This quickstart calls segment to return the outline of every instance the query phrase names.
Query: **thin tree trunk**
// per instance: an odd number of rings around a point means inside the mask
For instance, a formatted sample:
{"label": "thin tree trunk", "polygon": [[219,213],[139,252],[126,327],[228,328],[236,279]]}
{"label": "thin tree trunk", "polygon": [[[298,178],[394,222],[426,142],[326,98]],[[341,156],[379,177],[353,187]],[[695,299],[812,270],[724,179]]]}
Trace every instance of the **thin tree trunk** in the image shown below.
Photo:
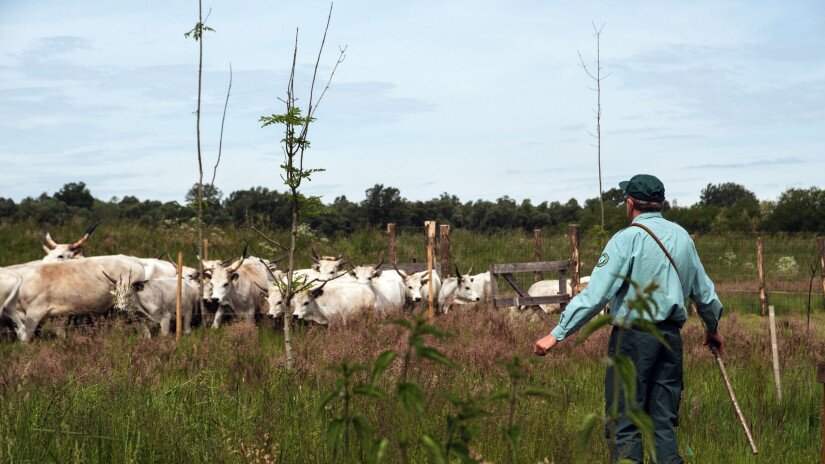
{"label": "thin tree trunk", "polygon": [[[196,118],[197,152],[199,173],[198,188],[198,196],[197,200],[198,204],[197,214],[198,230],[198,244],[199,256],[203,256],[202,243],[203,245],[203,170],[201,144],[200,124],[201,118],[202,80],[203,56],[203,46],[202,1],[199,0],[199,19],[196,27],[200,29],[199,38],[198,95],[197,101]],[[203,297],[204,293],[203,276],[204,271],[202,260],[198,259],[198,285],[200,297],[199,304],[202,322],[204,315],[204,310]]]}
{"label": "thin tree trunk", "polygon": [[[286,301],[285,315],[284,320],[284,339],[287,368],[290,372],[293,369],[294,361],[291,343],[292,306],[291,301],[294,296],[294,258],[296,247],[299,215],[298,214],[297,190],[292,187],[292,194],[293,198],[292,205],[292,220],[291,237],[289,251],[287,277],[288,284],[287,293],[289,297]],[[290,158],[290,165],[292,164]]]}

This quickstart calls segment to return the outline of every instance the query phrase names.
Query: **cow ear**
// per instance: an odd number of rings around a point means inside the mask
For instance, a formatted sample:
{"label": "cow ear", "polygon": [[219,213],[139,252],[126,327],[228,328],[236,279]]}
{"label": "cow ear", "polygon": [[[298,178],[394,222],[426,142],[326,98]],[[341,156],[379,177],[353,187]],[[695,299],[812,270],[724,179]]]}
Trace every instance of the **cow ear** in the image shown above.
{"label": "cow ear", "polygon": [[132,284],[133,291],[138,292],[140,292],[144,290],[144,282],[137,282]]}
{"label": "cow ear", "polygon": [[233,281],[233,282],[238,280],[239,279],[239,275],[238,273],[234,273],[230,276],[230,280]]}
{"label": "cow ear", "polygon": [[350,270],[352,271],[349,271],[349,274],[353,277],[357,277],[356,272],[354,270]]}
{"label": "cow ear", "polygon": [[324,291],[322,288],[318,288],[311,291],[311,294],[313,298],[317,298],[323,295]]}
{"label": "cow ear", "polygon": [[474,277],[472,277],[469,279],[471,283],[472,282],[474,281]]}
{"label": "cow ear", "polygon": [[320,265],[318,263],[314,263],[311,268],[316,271],[319,271],[320,269]]}
{"label": "cow ear", "polygon": [[211,279],[212,277],[212,275],[210,271],[204,271],[204,279]]}
{"label": "cow ear", "polygon": [[422,284],[423,285],[428,283],[428,278],[424,277],[426,278],[422,278],[421,282]]}
{"label": "cow ear", "polygon": [[376,270],[373,274],[374,277],[380,277],[383,271],[381,270]]}

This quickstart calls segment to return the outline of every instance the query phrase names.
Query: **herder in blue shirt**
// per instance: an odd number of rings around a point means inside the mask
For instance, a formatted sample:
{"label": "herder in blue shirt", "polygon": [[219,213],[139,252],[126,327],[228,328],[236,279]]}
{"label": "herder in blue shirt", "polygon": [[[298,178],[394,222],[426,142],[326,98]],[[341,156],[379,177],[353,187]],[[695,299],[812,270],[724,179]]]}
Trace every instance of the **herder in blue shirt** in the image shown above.
{"label": "herder in blue shirt", "polygon": [[[637,405],[651,416],[655,429],[657,463],[681,463],[675,431],[683,382],[681,329],[687,318],[685,299],[689,297],[694,302],[707,330],[706,343],[714,346],[721,352],[725,341],[718,331],[718,322],[723,309],[712,283],[705,272],[689,234],[679,225],[662,218],[661,212],[665,199],[663,183],[654,176],[641,174],[619,184],[627,195],[627,213],[632,225],[615,234],[607,244],[593,271],[587,288],[572,299],[560,317],[559,323],[549,335],[537,341],[534,348],[536,354],[542,356],[600,312],[609,300],[614,322],[628,322],[638,314],[628,310],[627,303],[635,297],[636,292],[626,279],[631,280],[643,287],[654,281],[660,287],[651,295],[656,304],[653,321],[673,351],[668,350],[647,333],[631,329],[624,330],[620,352],[634,362],[637,373]],[[615,460],[626,459],[642,463],[643,453],[640,431],[624,417],[617,426],[617,449],[610,451]],[[611,408],[613,396],[613,371],[608,367],[605,382],[606,411]],[[615,354],[617,328],[614,324],[608,348],[609,355]]]}

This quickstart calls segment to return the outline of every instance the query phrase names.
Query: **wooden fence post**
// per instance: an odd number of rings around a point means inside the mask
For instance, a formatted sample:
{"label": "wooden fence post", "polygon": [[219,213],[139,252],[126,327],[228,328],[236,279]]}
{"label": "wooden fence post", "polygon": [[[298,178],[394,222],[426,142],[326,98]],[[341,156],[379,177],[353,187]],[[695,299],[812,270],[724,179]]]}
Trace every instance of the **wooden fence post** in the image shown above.
{"label": "wooden fence post", "polygon": [[[534,229],[534,261],[539,262],[543,261],[542,256],[541,233],[541,229]],[[537,282],[543,279],[542,272],[536,271],[534,274],[534,282]]]}
{"label": "wooden fence post", "polygon": [[825,363],[819,363],[817,371],[817,382],[822,383],[823,385],[823,401],[822,424],[822,464],[825,464]]}
{"label": "wooden fence post", "polygon": [[433,295],[433,280],[432,276],[434,261],[435,235],[435,221],[425,221],[425,225],[427,241],[427,260],[428,282],[428,307],[427,312],[428,318],[431,322],[434,318]]}
{"label": "wooden fence post", "polygon": [[209,243],[208,239],[204,238],[203,241],[203,246],[202,250],[203,254],[203,258],[204,260],[208,260],[209,252],[208,254],[208,249]]}
{"label": "wooden fence post", "polygon": [[181,315],[182,307],[182,267],[183,255],[182,251],[179,250],[177,264],[177,281],[176,304],[176,342],[180,340],[182,332],[182,313]]}
{"label": "wooden fence post", "polygon": [[442,224],[440,227],[440,250],[441,272],[441,278],[445,279],[450,276],[451,260],[451,248],[450,250],[451,231],[450,226],[446,224]]}
{"label": "wooden fence post", "polygon": [[388,223],[387,226],[388,248],[388,252],[387,253],[389,262],[392,264],[397,264],[397,248],[396,229],[394,223]]}
{"label": "wooden fence post", "polygon": [[579,231],[578,224],[569,224],[570,263],[569,270],[570,268],[571,292],[571,296],[575,296],[578,292],[580,281],[580,266],[579,243]]}
{"label": "wooden fence post", "polygon": [[765,279],[763,261],[763,237],[759,236],[757,240],[757,261],[759,285],[760,312],[762,316],[767,316],[768,302],[765,283]]}
{"label": "wooden fence post", "polygon": [[[822,280],[823,302],[823,309],[825,309],[825,237],[818,237],[817,240],[820,256],[819,260]],[[825,425],[822,427],[825,428]]]}
{"label": "wooden fence post", "polygon": [[771,346],[773,366],[775,384],[777,393],[777,398],[781,403],[782,397],[782,392],[779,368],[779,364],[775,318],[775,310],[773,305],[769,305],[769,325],[771,341]]}

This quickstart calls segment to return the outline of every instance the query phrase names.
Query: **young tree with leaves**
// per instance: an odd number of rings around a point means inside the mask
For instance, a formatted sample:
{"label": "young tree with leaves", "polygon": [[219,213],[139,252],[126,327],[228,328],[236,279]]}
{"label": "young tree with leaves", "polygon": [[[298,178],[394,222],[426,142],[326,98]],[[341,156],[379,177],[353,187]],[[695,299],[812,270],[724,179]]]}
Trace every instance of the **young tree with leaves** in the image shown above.
{"label": "young tree with leaves", "polygon": [[329,13],[313,71],[309,91],[309,95],[305,113],[298,105],[295,90],[295,79],[298,50],[298,30],[296,29],[295,42],[290,76],[288,81],[285,99],[279,99],[286,107],[284,113],[260,117],[262,127],[277,125],[284,126],[284,137],[281,141],[284,159],[280,167],[282,171],[281,178],[288,189],[291,206],[291,223],[290,246],[286,248],[288,264],[286,284],[282,290],[286,308],[284,323],[285,348],[287,360],[287,366],[291,371],[293,364],[293,356],[291,342],[291,325],[292,315],[291,302],[297,292],[309,283],[304,280],[296,279],[294,272],[296,246],[301,215],[309,205],[319,203],[319,197],[306,197],[298,191],[305,180],[310,181],[313,174],[324,171],[323,169],[304,167],[305,152],[309,145],[308,133],[311,123],[315,121],[315,113],[323,97],[330,86],[333,77],[339,65],[344,60],[346,47],[339,49],[339,55],[325,86],[316,99],[315,92],[318,69],[324,47],[332,13],[331,3]]}

